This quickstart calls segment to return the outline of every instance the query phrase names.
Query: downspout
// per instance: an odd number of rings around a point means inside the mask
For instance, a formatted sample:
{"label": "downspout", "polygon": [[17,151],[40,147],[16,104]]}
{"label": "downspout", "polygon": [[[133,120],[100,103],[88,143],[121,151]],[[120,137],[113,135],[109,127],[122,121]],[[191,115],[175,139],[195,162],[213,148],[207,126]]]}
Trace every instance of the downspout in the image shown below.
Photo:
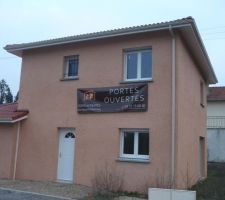
{"label": "downspout", "polygon": [[172,69],[172,85],[171,83],[172,89],[172,97],[171,111],[172,109],[171,118],[172,118],[171,121],[171,143],[171,188],[175,188],[176,184],[176,176],[175,172],[176,164],[176,40],[174,32],[171,25],[169,27],[170,34],[172,38],[172,42],[171,46],[172,50],[172,61],[171,65]]}
{"label": "downspout", "polygon": [[13,180],[15,180],[16,174],[17,163],[18,151],[19,143],[20,129],[20,122],[21,124],[20,120],[18,123],[17,130],[16,142],[15,155],[14,161],[13,176]]}

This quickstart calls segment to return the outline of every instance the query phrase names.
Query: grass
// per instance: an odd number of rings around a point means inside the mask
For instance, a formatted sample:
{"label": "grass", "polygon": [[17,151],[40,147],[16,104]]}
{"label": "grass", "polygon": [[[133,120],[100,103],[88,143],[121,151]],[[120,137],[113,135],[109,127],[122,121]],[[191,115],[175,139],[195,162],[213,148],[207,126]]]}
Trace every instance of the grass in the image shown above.
{"label": "grass", "polygon": [[221,164],[216,163],[212,163],[208,165],[208,176],[206,180],[201,181],[190,189],[195,190],[197,191],[197,200],[225,200],[225,163]]}

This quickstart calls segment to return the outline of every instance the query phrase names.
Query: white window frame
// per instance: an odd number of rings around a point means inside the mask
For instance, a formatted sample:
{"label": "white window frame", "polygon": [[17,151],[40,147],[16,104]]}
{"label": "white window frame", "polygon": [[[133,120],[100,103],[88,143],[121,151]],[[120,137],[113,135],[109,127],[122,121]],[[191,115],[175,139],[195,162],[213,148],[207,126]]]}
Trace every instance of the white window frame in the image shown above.
{"label": "white window frame", "polygon": [[78,72],[79,74],[79,56],[77,55],[72,55],[70,56],[65,56],[64,59],[64,71],[63,78],[66,79],[73,79],[78,78],[78,75],[77,73],[77,76],[68,76],[69,70],[69,59],[73,58],[78,59]]}
{"label": "white window frame", "polygon": [[[149,160],[150,156],[148,155],[139,155],[138,152],[138,134],[141,133],[148,133],[149,135],[149,129],[120,129],[120,158],[137,159],[142,159]],[[125,154],[123,153],[124,145],[124,132],[133,132],[134,134],[134,154]],[[150,149],[150,140],[149,142],[149,147]],[[150,154],[150,150],[149,149],[149,154]],[[150,135],[149,136],[150,138]]]}
{"label": "white window frame", "polygon": [[[137,50],[133,50],[127,51],[124,52],[124,81],[145,81],[152,80],[152,68],[151,71],[151,77],[147,78],[141,78],[141,53],[144,52],[150,52],[152,57],[152,49],[148,48],[150,49]],[[127,55],[131,53],[137,53],[137,78],[132,79],[128,79],[127,76]]]}

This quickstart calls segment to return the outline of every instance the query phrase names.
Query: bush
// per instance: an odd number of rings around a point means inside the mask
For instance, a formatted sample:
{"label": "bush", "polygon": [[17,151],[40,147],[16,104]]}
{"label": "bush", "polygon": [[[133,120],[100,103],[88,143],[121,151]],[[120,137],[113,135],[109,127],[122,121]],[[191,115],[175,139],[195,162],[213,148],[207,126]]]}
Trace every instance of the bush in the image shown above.
{"label": "bush", "polygon": [[94,177],[92,180],[92,184],[94,192],[94,193],[102,195],[110,195],[112,196],[116,194],[114,193],[118,193],[123,190],[124,178],[124,174],[119,171],[115,168],[110,166],[106,163],[103,168],[97,169],[96,169]]}

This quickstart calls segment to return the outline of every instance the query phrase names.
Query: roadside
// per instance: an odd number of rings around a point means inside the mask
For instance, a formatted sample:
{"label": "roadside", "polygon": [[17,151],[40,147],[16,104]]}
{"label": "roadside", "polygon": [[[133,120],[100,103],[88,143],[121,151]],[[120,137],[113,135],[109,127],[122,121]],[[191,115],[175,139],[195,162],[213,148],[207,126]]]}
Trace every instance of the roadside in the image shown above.
{"label": "roadside", "polygon": [[60,183],[44,181],[35,181],[15,180],[15,181],[4,179],[0,179],[0,187],[3,188],[9,188],[11,189],[25,191],[37,193],[48,195],[61,197],[75,199],[81,199],[89,195],[92,191],[90,187],[74,184],[64,183]]}
{"label": "roadside", "polygon": [[6,189],[0,188],[0,199],[3,200],[71,200],[67,198],[60,198],[52,196],[40,194],[28,192],[21,191],[10,189]]}
{"label": "roadside", "polygon": [[[18,180],[14,180],[16,181],[5,179],[0,179],[0,199],[2,200],[9,199],[18,199],[25,200],[27,199],[32,200],[37,199],[44,200],[51,199],[53,200],[58,198],[67,199],[65,198],[71,199],[75,199],[80,200],[78,199],[89,200],[113,200],[111,199],[120,200],[145,200],[142,198],[124,196],[117,197],[115,198],[107,196],[93,196],[91,188],[86,186],[74,184],[62,183],[43,181],[38,181]],[[48,195],[48,197],[42,196],[34,197],[39,194],[40,195]],[[18,194],[22,198],[17,198]],[[16,198],[13,198],[15,194],[16,196],[17,194]],[[132,194],[133,193],[129,193],[129,196]]]}
{"label": "roadside", "polygon": [[[48,198],[53,200],[59,198],[65,199],[67,198],[80,200],[78,199],[89,200],[113,200],[111,199],[120,200],[145,200],[144,198],[140,198],[133,196],[137,194],[130,193],[128,193],[120,194],[123,196],[112,197],[114,196],[108,196],[96,195],[98,196],[93,195],[92,190],[91,188],[86,186],[74,184],[64,183],[51,182],[45,181],[36,181],[20,180],[16,180],[0,179],[0,199],[8,200],[9,199],[34,199],[47,200]],[[12,198],[15,194],[19,195],[24,198]],[[49,197],[46,197],[42,195],[49,195]],[[35,195],[39,195],[38,194],[40,195],[36,198]],[[32,193],[36,193],[37,194],[32,194]]]}
{"label": "roadside", "polygon": [[[10,189],[24,191],[46,195],[50,195],[49,199],[59,197],[63,198],[91,200],[97,200],[95,199],[101,200],[112,199],[114,198],[108,198],[100,196],[96,197],[92,196],[92,189],[89,187],[81,185],[64,183],[60,183],[44,181],[34,181],[16,180],[14,181],[6,179],[0,179],[0,188],[8,188]],[[208,166],[208,178],[200,182],[190,189],[197,191],[197,200],[225,200],[225,163],[209,163]],[[140,198],[132,197],[121,196],[114,199],[125,200],[140,200]],[[13,192],[6,189],[1,190],[0,190],[1,200],[3,196],[11,195],[10,192]],[[26,194],[19,194],[24,196],[25,199]],[[36,199],[34,198],[27,198],[30,199]],[[42,198],[45,199],[44,195]],[[55,196],[51,198],[50,196]],[[12,199],[11,197],[7,199]]]}

